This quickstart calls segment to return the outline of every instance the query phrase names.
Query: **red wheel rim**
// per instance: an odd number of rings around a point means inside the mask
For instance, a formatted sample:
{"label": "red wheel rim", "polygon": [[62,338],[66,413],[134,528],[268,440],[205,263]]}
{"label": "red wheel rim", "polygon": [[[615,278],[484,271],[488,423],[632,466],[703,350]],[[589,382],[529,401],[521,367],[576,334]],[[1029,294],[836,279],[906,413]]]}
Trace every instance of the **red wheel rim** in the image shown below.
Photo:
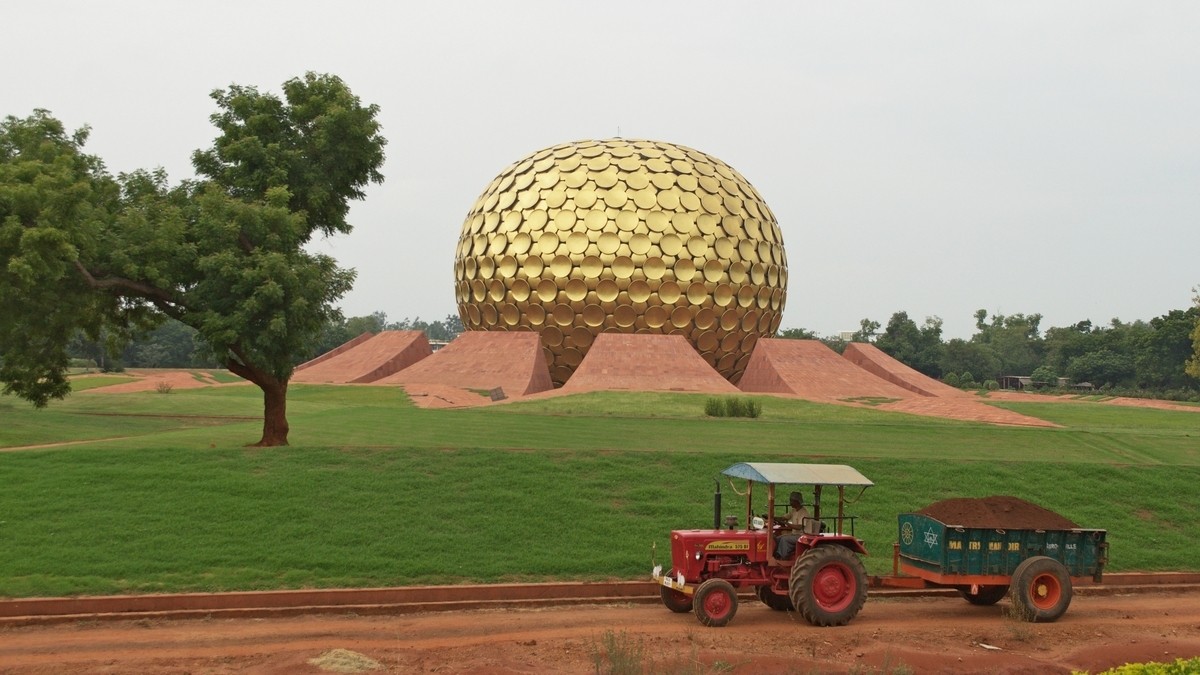
{"label": "red wheel rim", "polygon": [[856,579],[848,566],[842,563],[830,563],[820,568],[813,576],[811,583],[811,587],[813,598],[822,609],[829,612],[838,612],[847,608],[852,602],[856,592]]}
{"label": "red wheel rim", "polygon": [[730,598],[726,593],[719,591],[715,591],[707,594],[703,601],[703,607],[706,614],[714,620],[720,620],[726,617],[732,608],[732,603]]}
{"label": "red wheel rim", "polygon": [[1057,606],[1062,596],[1062,587],[1057,577],[1052,574],[1045,573],[1037,575],[1032,581],[1029,590],[1029,595],[1033,604],[1041,610],[1050,610]]}

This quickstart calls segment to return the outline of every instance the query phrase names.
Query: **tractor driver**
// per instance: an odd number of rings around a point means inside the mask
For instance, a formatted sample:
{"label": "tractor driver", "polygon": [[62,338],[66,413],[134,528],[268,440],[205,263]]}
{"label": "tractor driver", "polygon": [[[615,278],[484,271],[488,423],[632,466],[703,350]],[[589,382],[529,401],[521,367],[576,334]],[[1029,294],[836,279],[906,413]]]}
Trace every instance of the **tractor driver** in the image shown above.
{"label": "tractor driver", "polygon": [[806,531],[806,527],[812,530],[816,522],[809,519],[809,514],[804,505],[802,492],[792,491],[789,496],[790,510],[780,524],[785,529],[790,530],[794,533],[782,534],[778,539],[777,549],[775,557],[779,559],[789,559],[795,551],[797,541],[801,533]]}

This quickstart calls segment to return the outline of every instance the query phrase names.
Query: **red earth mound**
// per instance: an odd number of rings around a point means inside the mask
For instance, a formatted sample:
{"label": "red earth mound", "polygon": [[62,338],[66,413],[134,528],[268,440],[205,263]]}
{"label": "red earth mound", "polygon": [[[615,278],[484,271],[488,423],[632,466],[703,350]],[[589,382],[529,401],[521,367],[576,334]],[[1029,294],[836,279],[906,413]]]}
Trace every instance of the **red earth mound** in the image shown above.
{"label": "red earth mound", "polygon": [[1013,529],[1040,529],[1045,530],[1078,529],[1080,525],[1052,511],[1018,498],[1010,496],[992,496],[984,498],[953,498],[934,503],[917,512],[949,525],[980,528]]}

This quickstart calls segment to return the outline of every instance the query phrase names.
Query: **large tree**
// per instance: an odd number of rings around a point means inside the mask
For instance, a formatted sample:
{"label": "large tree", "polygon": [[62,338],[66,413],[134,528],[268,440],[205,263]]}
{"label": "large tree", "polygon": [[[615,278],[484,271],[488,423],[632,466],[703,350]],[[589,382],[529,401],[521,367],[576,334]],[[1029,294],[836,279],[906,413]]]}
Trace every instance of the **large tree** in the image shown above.
{"label": "large tree", "polygon": [[331,304],[350,289],[355,275],[327,256],[308,253],[304,247],[315,234],[349,233],[349,201],[362,198],[367,182],[382,182],[383,140],[374,105],[364,105],[338,77],[311,73],[283,84],[283,97],[238,85],[211,94],[219,109],[211,118],[219,133],[211,148],[193,153],[193,163],[200,178],[170,187],[162,170],[110,176],[99,159],[83,152],[87,129],[70,134],[45,110],[22,119],[8,116],[0,126],[0,377],[5,390],[42,406],[69,393],[67,348],[79,329],[94,340],[105,334],[115,344],[170,317],[192,327],[227,369],[261,387],[264,397],[263,445],[287,444],[286,394],[295,354],[303,352],[337,311]]}

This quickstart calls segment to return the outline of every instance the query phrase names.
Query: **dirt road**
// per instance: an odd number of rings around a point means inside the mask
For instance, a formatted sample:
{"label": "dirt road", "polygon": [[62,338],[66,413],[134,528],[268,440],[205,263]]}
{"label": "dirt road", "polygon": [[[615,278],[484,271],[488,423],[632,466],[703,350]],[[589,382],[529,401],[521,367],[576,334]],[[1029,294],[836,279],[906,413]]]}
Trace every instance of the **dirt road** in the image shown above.
{"label": "dirt road", "polygon": [[597,654],[631,654],[641,647],[646,672],[667,673],[893,673],[906,666],[916,673],[1069,673],[1072,669],[1096,672],[1131,661],[1165,661],[1200,655],[1200,591],[1164,590],[1146,594],[1076,596],[1067,614],[1055,624],[1024,624],[1005,617],[1006,600],[993,607],[977,608],[957,598],[871,599],[849,627],[819,629],[753,601],[742,603],[734,621],[724,629],[703,628],[691,614],[672,614],[659,605],[602,605],[506,610],[487,610],[368,617],[320,616],[269,619],[141,620],[0,628],[0,674],[143,673],[173,674],[374,672],[409,673],[592,673]]}

